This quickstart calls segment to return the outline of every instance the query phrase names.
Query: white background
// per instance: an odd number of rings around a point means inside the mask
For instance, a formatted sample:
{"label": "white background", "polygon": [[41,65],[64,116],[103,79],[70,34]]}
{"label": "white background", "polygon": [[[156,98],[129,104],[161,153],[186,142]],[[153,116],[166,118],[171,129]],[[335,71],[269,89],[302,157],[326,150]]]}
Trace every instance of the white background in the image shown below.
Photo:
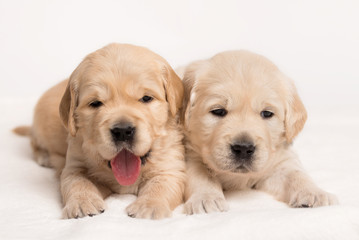
{"label": "white background", "polygon": [[[220,0],[216,1],[206,0],[154,0],[100,1],[0,0],[0,227],[0,239],[157,239],[299,239],[359,239],[359,112],[359,0],[303,0],[299,1],[285,0]],[[114,195],[106,200],[109,209],[99,216],[74,220],[60,220],[62,204],[59,192],[59,183],[53,170],[39,167],[33,160],[28,139],[17,137],[10,130],[17,125],[31,124],[32,112],[37,100],[44,91],[62,79],[67,78],[86,55],[111,42],[130,43],[145,46],[165,57],[174,68],[198,59],[207,58],[221,51],[233,49],[247,49],[264,55],[270,59],[295,81],[308,112],[309,117],[304,130],[296,140],[294,146],[309,174],[320,187],[338,196],[341,205],[314,209],[293,209],[260,191],[240,191],[225,194],[230,206],[230,212],[206,215],[184,216],[181,205],[176,209],[172,218],[160,221],[130,219],[124,210],[136,197],[129,195]]]}
{"label": "white background", "polygon": [[292,1],[284,0],[264,1],[223,0],[219,1],[207,0],[190,0],[170,1],[166,0],[138,1],[112,1],[108,0],[98,1],[85,0],[73,1],[58,1],[0,0],[0,96],[14,98],[37,97],[51,85],[69,76],[82,59],[89,53],[111,42],[130,43],[145,46],[158,53],[168,60],[174,68],[194,60],[209,57],[220,51],[235,49],[247,49],[264,55],[273,61],[288,75],[295,80],[305,103],[313,101],[320,104],[335,104],[339,101],[349,102],[358,101],[359,83],[359,0],[317,0]]}

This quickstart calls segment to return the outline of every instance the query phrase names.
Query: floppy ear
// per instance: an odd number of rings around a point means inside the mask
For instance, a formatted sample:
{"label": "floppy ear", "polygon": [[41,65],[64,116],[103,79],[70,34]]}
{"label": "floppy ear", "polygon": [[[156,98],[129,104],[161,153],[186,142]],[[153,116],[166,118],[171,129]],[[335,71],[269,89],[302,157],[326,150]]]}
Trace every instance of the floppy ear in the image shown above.
{"label": "floppy ear", "polygon": [[77,131],[76,123],[75,118],[75,108],[77,107],[78,103],[78,89],[76,75],[77,77],[77,70],[75,70],[72,74],[69,80],[67,87],[60,103],[59,109],[60,117],[63,123],[63,124],[72,136],[75,136]]}
{"label": "floppy ear", "polygon": [[288,143],[291,143],[293,140],[303,128],[307,118],[307,113],[305,108],[293,84],[291,91],[291,93],[287,98],[285,118],[285,135]]}
{"label": "floppy ear", "polygon": [[183,94],[183,84],[181,80],[174,71],[168,64],[165,64],[165,66],[163,70],[164,72],[164,86],[166,94],[166,99],[169,104],[171,115],[174,117],[182,106]]}
{"label": "floppy ear", "polygon": [[184,125],[188,128],[189,121],[191,113],[191,108],[194,106],[195,102],[196,93],[195,84],[197,80],[196,80],[198,76],[197,76],[200,70],[205,63],[205,62],[206,61],[202,60],[201,61],[197,61],[192,63],[188,66],[185,69],[183,80],[184,88],[184,93],[183,106],[181,114],[181,120]]}

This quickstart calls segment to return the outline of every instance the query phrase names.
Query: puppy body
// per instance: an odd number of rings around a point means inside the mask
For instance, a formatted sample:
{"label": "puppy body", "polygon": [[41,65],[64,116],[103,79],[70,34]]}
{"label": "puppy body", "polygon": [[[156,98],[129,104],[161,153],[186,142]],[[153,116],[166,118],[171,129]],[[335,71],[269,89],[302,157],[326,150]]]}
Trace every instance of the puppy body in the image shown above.
{"label": "puppy body", "polygon": [[67,147],[67,132],[61,121],[58,109],[62,96],[65,91],[67,85],[67,81],[62,81],[44,93],[36,105],[32,128],[31,129],[31,147],[32,145],[35,160],[41,165],[47,167],[54,167],[59,175],[64,166]]}
{"label": "puppy body", "polygon": [[[104,198],[113,193],[129,193],[138,195],[137,200],[125,209],[129,216],[140,218],[151,218],[156,219],[170,216],[173,209],[182,202],[185,180],[184,148],[182,142],[183,135],[177,119],[177,114],[182,102],[183,88],[182,83],[165,60],[156,54],[144,48],[125,44],[111,44],[85,57],[68,80],[63,81],[46,92],[39,101],[36,107],[33,125],[31,129],[31,139],[36,159],[42,165],[55,167],[60,175],[61,190],[64,206],[63,214],[65,218],[74,218],[99,214],[106,209]],[[129,184],[118,184],[123,181],[124,168],[131,168],[128,178],[133,182]],[[140,156],[142,164],[138,177],[134,178],[131,174],[136,173]],[[115,164],[126,164],[121,167]],[[136,164],[131,163],[132,159]]]}
{"label": "puppy body", "polygon": [[313,207],[333,204],[337,201],[335,197],[317,187],[303,170],[299,161],[290,146],[293,139],[302,129],[306,120],[306,111],[291,80],[279,71],[277,67],[264,57],[245,51],[233,51],[221,53],[208,60],[196,62],[188,66],[184,75],[185,95],[184,103],[186,107],[183,112],[182,117],[185,126],[187,171],[189,178],[185,193],[186,202],[185,207],[187,214],[217,211],[226,211],[228,206],[224,199],[223,190],[254,188],[263,190],[273,195],[279,200],[287,203],[293,207]]}

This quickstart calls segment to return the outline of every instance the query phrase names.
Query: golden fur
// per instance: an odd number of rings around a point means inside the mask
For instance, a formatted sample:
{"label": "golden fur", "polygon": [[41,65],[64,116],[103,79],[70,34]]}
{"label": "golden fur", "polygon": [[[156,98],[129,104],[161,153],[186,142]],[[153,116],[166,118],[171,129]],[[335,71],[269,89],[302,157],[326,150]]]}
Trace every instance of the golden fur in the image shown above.
{"label": "golden fur", "polygon": [[[185,69],[184,78],[185,93],[182,117],[185,126],[186,154],[188,181],[185,192],[185,210],[188,214],[219,211],[226,211],[228,207],[223,194],[223,190],[254,188],[265,191],[273,195],[279,200],[287,203],[293,207],[314,207],[334,204],[338,201],[334,196],[318,188],[304,171],[296,156],[292,151],[290,146],[293,140],[302,129],[307,117],[306,111],[291,80],[279,71],[277,67],[266,58],[246,51],[229,51],[218,54],[210,59],[192,63]],[[269,111],[275,114],[271,117],[264,118],[261,111]],[[215,114],[218,109],[228,111],[223,117]],[[251,150],[244,153],[242,146],[250,146]],[[247,154],[248,160],[238,157],[241,154]]]}
{"label": "golden fur", "polygon": [[[63,217],[72,218],[97,215],[106,209],[104,199],[112,193],[129,193],[138,195],[137,200],[127,207],[126,211],[130,217],[159,219],[170,216],[173,209],[182,202],[185,182],[185,170],[183,138],[177,115],[182,103],[183,91],[182,82],[163,58],[145,48],[124,44],[111,44],[90,54],[82,61],[69,78],[50,89],[43,95],[36,106],[33,124],[29,131],[22,126],[14,131],[23,135],[30,134],[35,157],[41,165],[55,167],[60,175],[62,199],[64,204]],[[136,127],[135,139],[129,150],[139,157],[151,152],[145,165],[141,167],[140,175],[135,184],[128,186],[121,186],[116,180],[107,163],[118,153],[121,147],[112,140],[110,131],[111,127],[123,119],[130,122]],[[153,96],[153,101],[146,103],[140,101],[144,95]],[[89,104],[97,100],[104,104],[96,109]]]}

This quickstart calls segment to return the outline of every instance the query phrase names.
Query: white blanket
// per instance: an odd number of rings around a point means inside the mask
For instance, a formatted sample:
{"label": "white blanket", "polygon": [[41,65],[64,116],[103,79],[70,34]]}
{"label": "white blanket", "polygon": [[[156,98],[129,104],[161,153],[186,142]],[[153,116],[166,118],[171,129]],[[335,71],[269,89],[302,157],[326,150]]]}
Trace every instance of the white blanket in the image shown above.
{"label": "white blanket", "polygon": [[18,125],[31,123],[32,110],[36,102],[36,99],[1,99],[0,104],[1,109],[0,140],[1,153],[0,170],[0,239],[166,239],[287,239],[359,239],[359,112],[359,103],[352,106],[343,105],[336,108],[316,108],[309,105],[309,119],[303,131],[295,142],[294,146],[301,159],[303,164],[316,183],[325,190],[337,194],[341,205],[311,209],[291,209],[285,204],[277,201],[271,196],[263,192],[250,190],[225,193],[230,207],[229,212],[189,216],[182,213],[182,205],[175,210],[172,218],[158,221],[128,218],[124,208],[136,199],[134,195],[114,195],[105,200],[108,207],[106,212],[98,216],[67,220],[60,219],[62,206],[59,190],[59,182],[52,169],[40,167],[33,161],[29,139],[15,136],[10,130]]}

